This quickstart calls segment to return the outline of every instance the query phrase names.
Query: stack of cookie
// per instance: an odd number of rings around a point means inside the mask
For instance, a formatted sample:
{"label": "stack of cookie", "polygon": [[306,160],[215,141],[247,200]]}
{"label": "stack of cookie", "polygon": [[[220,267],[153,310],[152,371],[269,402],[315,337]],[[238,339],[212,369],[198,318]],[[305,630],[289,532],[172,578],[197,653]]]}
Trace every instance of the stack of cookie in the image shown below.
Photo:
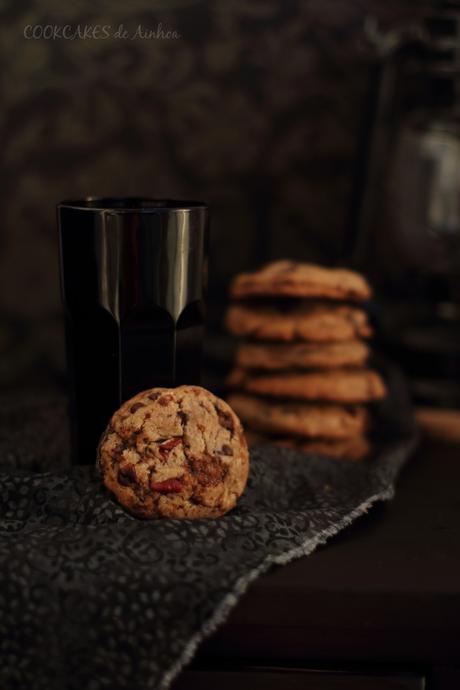
{"label": "stack of cookie", "polygon": [[231,333],[243,339],[237,351],[235,367],[226,381],[233,392],[228,401],[243,421],[250,441],[257,442],[268,440],[343,459],[360,459],[368,455],[369,404],[386,396],[385,386],[379,374],[366,366],[370,351],[366,341],[373,333],[361,304],[371,296],[371,290],[364,277],[355,272],[287,261],[277,261],[252,274],[241,274],[234,279],[231,286],[232,303],[227,312],[226,325]]}

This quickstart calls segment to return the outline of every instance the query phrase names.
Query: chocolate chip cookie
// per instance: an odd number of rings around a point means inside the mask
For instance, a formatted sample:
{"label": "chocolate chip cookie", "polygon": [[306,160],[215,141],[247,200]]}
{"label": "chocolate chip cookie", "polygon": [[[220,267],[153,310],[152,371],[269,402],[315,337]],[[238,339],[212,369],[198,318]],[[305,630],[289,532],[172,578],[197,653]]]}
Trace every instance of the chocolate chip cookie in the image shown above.
{"label": "chocolate chip cookie", "polygon": [[263,343],[244,343],[239,346],[236,355],[236,366],[247,369],[280,370],[298,368],[309,368],[324,369],[364,365],[369,355],[369,347],[365,342],[358,340],[353,340],[337,343],[291,343],[287,344]]}
{"label": "chocolate chip cookie", "polygon": [[291,307],[282,311],[271,306],[247,306],[240,304],[231,305],[227,311],[226,320],[226,325],[231,334],[260,340],[334,342],[347,341],[370,337],[372,333],[366,314],[362,309],[347,305],[337,305],[296,303]]}
{"label": "chocolate chip cookie", "polygon": [[140,393],[122,405],[112,418],[100,442],[97,463],[103,482],[125,508],[138,517],[201,518],[218,517],[234,507],[247,482],[249,464],[247,444],[240,421],[229,405],[201,387],[193,386],[181,386],[175,389],[155,388]]}
{"label": "chocolate chip cookie", "polygon": [[303,437],[334,439],[345,439],[364,433],[368,424],[368,414],[365,407],[356,405],[350,406],[317,404],[301,402],[274,402],[262,399],[246,393],[234,393],[228,397],[229,403],[241,418],[252,430],[274,434],[285,434]]}
{"label": "chocolate chip cookie", "polygon": [[237,299],[259,296],[277,296],[282,295],[296,297],[317,297],[330,299],[360,301],[369,299],[371,295],[371,288],[363,276],[353,271],[346,269],[328,268],[317,265],[286,260],[282,260],[268,264],[256,272],[241,274],[235,277],[230,288],[230,296]]}
{"label": "chocolate chip cookie", "polygon": [[289,438],[271,437],[247,431],[246,436],[249,446],[270,444],[302,450],[306,453],[318,455],[340,460],[359,461],[371,456],[372,446],[368,438],[362,435],[357,435],[347,439],[338,439],[340,440]]}
{"label": "chocolate chip cookie", "polygon": [[309,372],[300,371],[296,372],[268,373],[258,374],[242,369],[234,369],[228,377],[227,382],[228,387],[236,388],[259,395],[306,400],[327,401],[343,403],[362,403],[374,401],[384,398],[386,394],[385,385],[380,375],[374,370],[364,369],[339,369],[331,371]]}
{"label": "chocolate chip cookie", "polygon": [[323,456],[339,460],[358,461],[370,457],[372,449],[369,439],[362,435],[358,435],[349,439],[337,440],[328,440],[324,439],[316,440],[304,440],[297,442],[290,440],[286,440],[278,441],[280,445],[296,448],[307,453]]}

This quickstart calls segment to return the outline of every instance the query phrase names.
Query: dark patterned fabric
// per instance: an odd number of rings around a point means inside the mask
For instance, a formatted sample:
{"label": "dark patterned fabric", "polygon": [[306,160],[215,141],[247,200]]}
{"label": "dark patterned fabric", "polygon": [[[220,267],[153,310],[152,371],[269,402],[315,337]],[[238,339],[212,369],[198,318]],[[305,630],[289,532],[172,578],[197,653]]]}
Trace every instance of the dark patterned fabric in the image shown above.
{"label": "dark patterned fabric", "polygon": [[[2,423],[0,490],[0,687],[4,690],[22,689],[35,690],[153,690],[166,688],[204,638],[220,624],[253,580],[272,566],[306,555],[365,511],[376,501],[392,497],[395,480],[415,441],[411,413],[395,381],[391,399],[379,409],[378,437],[374,457],[363,463],[343,463],[270,446],[260,447],[252,452],[249,485],[237,508],[218,520],[180,521],[172,520],[140,521],[125,513],[105,491],[92,468],[66,468],[64,460],[66,441],[62,409],[57,401],[42,401],[41,406],[0,406]],[[25,468],[31,463],[37,469],[42,462],[54,471],[34,474]],[[49,460],[43,451],[51,441]],[[31,453],[35,436],[37,457]]]}

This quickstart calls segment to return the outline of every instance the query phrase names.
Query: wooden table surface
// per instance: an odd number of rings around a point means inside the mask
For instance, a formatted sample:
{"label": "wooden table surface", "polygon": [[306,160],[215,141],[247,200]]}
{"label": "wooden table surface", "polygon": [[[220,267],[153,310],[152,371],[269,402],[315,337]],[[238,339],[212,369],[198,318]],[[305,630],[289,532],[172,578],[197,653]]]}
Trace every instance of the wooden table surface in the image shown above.
{"label": "wooden table surface", "polygon": [[[460,444],[448,433],[445,438],[428,424],[419,447],[401,474],[394,501],[374,506],[370,512],[311,555],[275,569],[255,582],[233,611],[225,625],[203,644],[190,670],[182,675],[173,687],[179,689],[227,687],[225,679],[230,672],[229,686],[267,688],[281,687],[324,688],[426,688],[438,690],[455,690],[460,687]],[[359,685],[367,673],[383,674],[387,684],[379,685],[376,680]],[[288,670],[293,684],[276,680],[276,674]],[[312,669],[316,669],[313,684],[308,684]],[[299,686],[293,683],[300,672]],[[390,684],[395,676],[397,685]]]}

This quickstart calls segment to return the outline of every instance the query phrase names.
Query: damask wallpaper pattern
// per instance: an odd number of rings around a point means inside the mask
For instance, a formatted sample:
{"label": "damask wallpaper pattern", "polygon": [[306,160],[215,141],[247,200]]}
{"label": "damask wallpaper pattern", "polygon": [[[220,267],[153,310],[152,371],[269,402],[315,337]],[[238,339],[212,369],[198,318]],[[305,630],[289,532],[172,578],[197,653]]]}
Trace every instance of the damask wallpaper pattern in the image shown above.
{"label": "damask wallpaper pattern", "polygon": [[[421,10],[420,3],[394,0],[260,0],[170,1],[162,0],[46,2],[4,0],[0,5],[2,103],[0,125],[2,131],[0,259],[0,385],[16,385],[19,377],[38,384],[62,370],[63,354],[54,204],[64,198],[92,195],[125,194],[205,199],[212,207],[211,301],[222,300],[228,278],[236,271],[272,257],[293,255],[326,260],[338,256],[372,55],[363,35],[364,16],[372,14],[388,25],[409,21]],[[106,27],[107,38],[40,38],[40,27]],[[149,37],[133,37],[139,27]]]}

